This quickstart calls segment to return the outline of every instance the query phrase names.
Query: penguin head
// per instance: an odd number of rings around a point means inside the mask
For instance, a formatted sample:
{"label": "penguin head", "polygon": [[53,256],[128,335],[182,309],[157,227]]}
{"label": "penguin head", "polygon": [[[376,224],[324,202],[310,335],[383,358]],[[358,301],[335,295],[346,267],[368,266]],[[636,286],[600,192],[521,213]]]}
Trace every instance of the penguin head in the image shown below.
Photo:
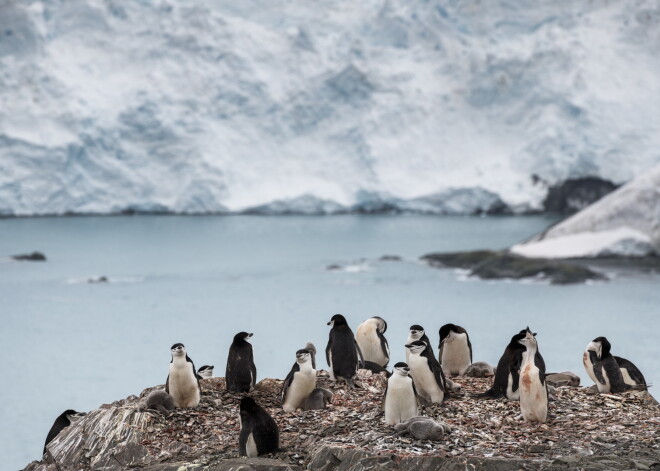
{"label": "penguin head", "polygon": [[327,324],[328,325],[332,327],[340,325],[347,325],[347,322],[344,316],[340,314],[335,314]]}
{"label": "penguin head", "polygon": [[528,348],[537,345],[537,341],[535,337],[536,337],[537,333],[533,333],[528,326],[525,330],[521,331],[517,336],[522,336],[524,331],[524,336],[518,340],[518,343]]}
{"label": "penguin head", "polygon": [[380,317],[376,316],[375,315],[372,319],[376,320],[377,326],[377,331],[382,334],[386,332],[387,328],[387,324],[385,320]]}
{"label": "penguin head", "polygon": [[407,364],[407,363],[403,362],[399,362],[394,365],[393,370],[393,374],[398,374],[404,376],[408,376],[410,369]]}
{"label": "penguin head", "polygon": [[213,370],[214,366],[212,365],[205,365],[201,367],[200,367],[197,372],[201,377],[207,379],[207,378],[211,378],[213,375]]}
{"label": "penguin head", "polygon": [[427,343],[420,340],[417,340],[410,343],[411,344],[406,344],[405,347],[413,354],[421,354],[427,347]]}
{"label": "penguin head", "polygon": [[596,337],[587,347],[587,351],[594,351],[599,359],[609,354],[611,349],[611,345],[609,341],[608,341],[606,337]]}
{"label": "penguin head", "polygon": [[311,355],[308,349],[301,349],[296,352],[296,359],[297,363],[302,364],[307,362],[311,362]]}
{"label": "penguin head", "polygon": [[175,343],[171,348],[171,352],[173,357],[187,356],[186,355],[186,350],[183,344],[181,343]]}
{"label": "penguin head", "polygon": [[239,343],[243,341],[247,342],[249,343],[251,338],[253,335],[253,333],[241,332],[240,332],[235,335],[233,340],[235,343]]}
{"label": "penguin head", "polygon": [[69,424],[73,423],[78,420],[82,417],[86,415],[86,413],[82,412],[78,412],[74,410],[70,409],[63,412],[60,417],[64,417],[68,420]]}
{"label": "penguin head", "polygon": [[420,339],[424,336],[425,332],[423,327],[419,325],[412,325],[410,328],[409,332],[412,339],[416,341]]}
{"label": "penguin head", "polygon": [[249,415],[255,411],[258,410],[258,406],[254,399],[246,396],[241,399],[240,406],[240,416]]}
{"label": "penguin head", "polygon": [[442,326],[439,331],[439,335],[441,343],[445,338],[451,338],[451,337],[461,333],[466,332],[464,328],[451,323],[449,323]]}

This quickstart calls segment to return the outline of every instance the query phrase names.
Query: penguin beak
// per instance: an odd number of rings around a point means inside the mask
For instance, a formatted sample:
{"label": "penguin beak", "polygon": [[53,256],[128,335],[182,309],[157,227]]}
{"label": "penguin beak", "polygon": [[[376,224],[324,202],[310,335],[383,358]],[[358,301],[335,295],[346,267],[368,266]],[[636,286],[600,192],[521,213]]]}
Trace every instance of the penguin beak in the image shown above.
{"label": "penguin beak", "polygon": [[411,344],[406,344],[405,347],[409,349],[414,346]]}
{"label": "penguin beak", "polygon": [[329,321],[327,324],[327,325],[332,326],[334,325],[334,321]]}

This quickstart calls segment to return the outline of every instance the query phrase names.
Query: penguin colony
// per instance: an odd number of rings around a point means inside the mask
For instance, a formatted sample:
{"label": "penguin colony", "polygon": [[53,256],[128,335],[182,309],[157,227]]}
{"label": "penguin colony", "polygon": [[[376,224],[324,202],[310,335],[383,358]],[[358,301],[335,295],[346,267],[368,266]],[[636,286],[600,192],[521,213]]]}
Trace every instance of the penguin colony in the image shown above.
{"label": "penguin colony", "polygon": [[[447,323],[439,329],[440,344],[437,359],[423,327],[415,324],[410,327],[405,345],[406,362],[396,362],[391,373],[386,369],[390,359],[390,348],[384,336],[388,325],[381,317],[373,317],[360,324],[354,334],[343,315],[335,314],[328,323],[330,329],[326,352],[330,378],[338,385],[345,383],[350,389],[362,386],[355,380],[358,369],[365,368],[377,373],[384,372],[388,379],[382,402],[384,421],[400,434],[408,433],[419,439],[441,439],[449,431],[447,427],[421,415],[424,407],[443,403],[460,385],[452,382],[447,376],[494,377],[492,386],[478,396],[485,398],[503,398],[519,402],[522,420],[533,423],[545,423],[548,415],[548,383],[574,385],[579,384],[579,377],[569,372],[547,374],[536,336],[528,327],[513,335],[495,369],[484,362],[472,362],[472,346],[465,328]],[[240,431],[238,449],[241,456],[254,457],[279,450],[279,430],[273,418],[249,394],[255,387],[257,374],[250,340],[253,334],[241,331],[234,336],[228,355],[226,371],[226,386],[228,390],[243,394],[239,410]],[[139,410],[154,409],[166,415],[175,408],[198,407],[201,395],[200,380],[213,377],[213,366],[205,365],[197,371],[183,344],[177,343],[171,347],[171,360],[164,390],[152,391],[140,405]],[[641,372],[631,361],[611,354],[611,345],[605,337],[598,337],[588,344],[583,354],[584,367],[600,393],[616,393],[631,390],[646,390],[648,386]],[[324,409],[332,402],[333,392],[317,387],[316,348],[310,341],[295,353],[295,361],[284,381],[281,392],[281,403],[284,412]],[[58,416],[49,432],[44,447],[44,454],[48,452],[47,445],[65,428],[84,414],[69,409]]]}

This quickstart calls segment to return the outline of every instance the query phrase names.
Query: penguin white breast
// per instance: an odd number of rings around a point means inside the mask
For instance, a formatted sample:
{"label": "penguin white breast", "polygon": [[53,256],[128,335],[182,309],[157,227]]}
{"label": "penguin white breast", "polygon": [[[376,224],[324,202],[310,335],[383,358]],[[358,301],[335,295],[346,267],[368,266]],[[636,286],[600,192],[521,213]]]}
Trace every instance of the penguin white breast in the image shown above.
{"label": "penguin white breast", "polygon": [[301,408],[305,400],[316,387],[316,371],[309,367],[307,368],[301,368],[301,370],[295,373],[291,384],[287,390],[285,399],[283,405],[283,409],[288,412],[292,412],[299,408]]}
{"label": "penguin white breast", "polygon": [[541,382],[539,369],[535,365],[533,361],[533,354],[530,360],[525,359],[521,368],[520,383],[520,405],[522,414],[525,420],[529,422],[545,422],[547,417],[547,393],[545,387]]}
{"label": "penguin white breast", "polygon": [[384,366],[389,360],[383,350],[380,339],[377,333],[377,324],[374,322],[369,323],[365,322],[358,327],[356,335],[356,340],[360,348],[364,360],[373,362],[379,365]]}
{"label": "penguin white breast", "polygon": [[254,437],[253,433],[249,433],[246,444],[246,453],[249,458],[258,457],[258,452],[256,443]]}
{"label": "penguin white breast", "polygon": [[412,377],[419,394],[433,402],[441,403],[444,397],[444,393],[440,388],[436,381],[435,376],[429,367],[427,359],[418,354],[411,354],[410,359],[408,364],[410,368],[410,376]]}
{"label": "penguin white breast", "polygon": [[623,377],[624,383],[633,386],[637,385],[637,384],[631,377],[627,369],[625,368],[620,368],[621,373]]}
{"label": "penguin white breast", "polygon": [[441,363],[445,372],[457,375],[462,374],[471,363],[470,358],[470,351],[467,342],[467,334],[463,333],[458,334],[453,332],[445,339],[442,350],[442,356],[440,360]]}
{"label": "penguin white breast", "polygon": [[173,399],[176,407],[194,407],[198,405],[200,398],[200,394],[197,379],[192,368],[192,364],[183,359],[176,359],[170,364],[169,383],[169,392]]}
{"label": "penguin white breast", "polygon": [[409,377],[404,377],[397,374],[393,374],[388,381],[387,395],[385,399],[385,419],[387,424],[394,425],[402,422],[418,415],[417,401],[412,386],[412,379]]}

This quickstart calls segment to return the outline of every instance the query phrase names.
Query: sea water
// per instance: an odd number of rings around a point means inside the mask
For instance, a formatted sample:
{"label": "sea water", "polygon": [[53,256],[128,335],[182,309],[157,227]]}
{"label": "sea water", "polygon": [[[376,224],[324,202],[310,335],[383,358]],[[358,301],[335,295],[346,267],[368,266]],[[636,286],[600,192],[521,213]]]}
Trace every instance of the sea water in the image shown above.
{"label": "sea water", "polygon": [[[2,469],[18,469],[41,456],[44,439],[55,417],[67,408],[86,411],[165,382],[172,343],[183,342],[196,366],[215,365],[215,376],[224,376],[227,354],[233,336],[240,331],[251,332],[258,378],[284,378],[295,360],[295,351],[311,340],[319,350],[318,367],[326,368],[324,353],[332,314],[343,313],[354,330],[366,317],[381,316],[388,322],[387,336],[392,353],[391,364],[405,359],[404,344],[410,324],[424,325],[437,353],[438,327],[450,321],[468,329],[476,360],[495,364],[512,335],[529,325],[537,337],[549,371],[574,370],[586,385],[591,384],[580,362],[585,345],[596,336],[608,336],[614,353],[636,362],[650,383],[659,383],[660,276],[618,272],[612,281],[556,287],[543,282],[484,281],[471,279],[458,270],[430,268],[418,258],[428,252],[504,248],[540,231],[557,219],[546,216],[506,217],[348,216],[321,217],[213,216],[206,217],[154,216],[11,219],[0,220],[0,288],[3,358],[0,367]],[[42,250],[49,259],[45,262],[14,262],[8,255]],[[400,261],[381,260],[382,255],[399,255]],[[88,283],[102,276],[108,277],[108,283]]]}

